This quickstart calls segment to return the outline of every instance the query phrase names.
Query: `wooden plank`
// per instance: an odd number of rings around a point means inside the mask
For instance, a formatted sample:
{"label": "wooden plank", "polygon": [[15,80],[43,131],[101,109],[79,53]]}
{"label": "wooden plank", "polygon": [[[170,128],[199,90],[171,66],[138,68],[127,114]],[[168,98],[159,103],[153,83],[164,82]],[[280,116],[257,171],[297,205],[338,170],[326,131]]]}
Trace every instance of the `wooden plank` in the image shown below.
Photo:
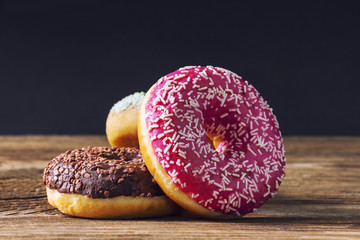
{"label": "wooden plank", "polygon": [[65,239],[82,238],[116,238],[137,239],[141,238],[156,239],[190,238],[205,239],[246,239],[250,238],[267,239],[309,238],[314,239],[360,239],[360,137],[285,137],[287,162],[286,177],[277,195],[256,212],[236,221],[212,221],[193,217],[187,213],[182,216],[136,220],[93,220],[69,217],[62,214],[47,203],[42,180],[42,171],[47,162],[60,153],[70,149],[85,146],[108,146],[105,136],[0,136],[0,239],[20,238],[61,238]]}

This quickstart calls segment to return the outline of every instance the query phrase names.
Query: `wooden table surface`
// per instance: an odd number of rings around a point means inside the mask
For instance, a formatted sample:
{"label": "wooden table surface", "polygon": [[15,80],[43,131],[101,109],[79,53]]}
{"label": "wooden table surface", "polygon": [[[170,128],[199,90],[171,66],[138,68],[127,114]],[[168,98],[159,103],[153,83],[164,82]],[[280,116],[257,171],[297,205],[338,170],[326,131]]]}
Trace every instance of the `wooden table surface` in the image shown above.
{"label": "wooden table surface", "polygon": [[100,238],[145,239],[180,239],[185,238],[208,239],[247,239],[251,238],[264,239],[360,239],[360,137],[285,137],[285,145],[287,156],[286,177],[277,195],[256,212],[235,221],[218,221],[195,218],[187,215],[161,218],[134,220],[94,220],[70,217],[62,214],[48,204],[42,181],[43,168],[49,160],[65,150],[85,146],[108,146],[105,136],[0,136],[0,239],[42,239],[46,238],[77,239]]}

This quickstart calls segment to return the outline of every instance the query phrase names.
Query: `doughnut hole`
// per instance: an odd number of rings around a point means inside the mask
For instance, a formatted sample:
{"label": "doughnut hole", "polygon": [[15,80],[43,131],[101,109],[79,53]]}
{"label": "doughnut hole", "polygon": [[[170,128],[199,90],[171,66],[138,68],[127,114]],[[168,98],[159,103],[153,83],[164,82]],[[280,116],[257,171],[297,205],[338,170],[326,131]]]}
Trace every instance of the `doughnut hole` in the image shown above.
{"label": "doughnut hole", "polygon": [[223,141],[224,139],[219,135],[218,135],[211,133],[207,132],[207,136],[211,145],[213,146],[213,150],[214,149],[220,153],[224,153],[226,147]]}

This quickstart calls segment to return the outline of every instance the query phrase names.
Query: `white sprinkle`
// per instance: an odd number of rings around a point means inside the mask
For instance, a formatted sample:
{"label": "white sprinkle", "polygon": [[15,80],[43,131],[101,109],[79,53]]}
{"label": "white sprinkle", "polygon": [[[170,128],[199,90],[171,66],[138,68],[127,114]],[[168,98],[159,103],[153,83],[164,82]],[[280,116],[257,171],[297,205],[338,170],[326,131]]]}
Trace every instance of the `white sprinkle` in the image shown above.
{"label": "white sprinkle", "polygon": [[156,97],[159,98],[163,104],[166,104],[166,101],[161,97],[163,96],[159,95]]}
{"label": "white sprinkle", "polygon": [[176,143],[173,148],[172,151],[173,152],[175,152],[179,144],[180,143]]}
{"label": "white sprinkle", "polygon": [[179,150],[179,155],[185,159],[186,159],[186,155],[185,154],[187,153],[181,150]]}
{"label": "white sprinkle", "polygon": [[222,189],[223,189],[223,186],[216,182],[213,183],[213,184],[218,187]]}
{"label": "white sprinkle", "polygon": [[170,125],[172,121],[172,119],[169,119],[164,125],[164,127],[166,127]]}
{"label": "white sprinkle", "polygon": [[187,75],[183,74],[181,74],[179,75],[174,77],[174,80],[177,80],[185,77]]}
{"label": "white sprinkle", "polygon": [[170,96],[169,99],[170,103],[173,104],[175,100],[175,97],[174,96]]}
{"label": "white sprinkle", "polygon": [[151,130],[159,127],[159,125],[157,124],[152,124],[154,125],[150,125],[148,131],[152,131]]}
{"label": "white sprinkle", "polygon": [[192,193],[192,198],[196,198],[200,195],[198,194],[196,194]]}
{"label": "white sprinkle", "polygon": [[250,195],[253,199],[254,197],[254,196],[252,192],[252,188],[249,188]]}
{"label": "white sprinkle", "polygon": [[157,135],[157,138],[160,139],[166,135],[163,133],[161,133]]}
{"label": "white sprinkle", "polygon": [[167,137],[165,137],[162,141],[165,146],[169,140],[170,143],[171,142],[171,138]]}
{"label": "white sprinkle", "polygon": [[170,129],[163,132],[166,134],[174,132],[174,129]]}
{"label": "white sprinkle", "polygon": [[168,144],[164,150],[165,155],[169,150],[171,146],[171,144]]}
{"label": "white sprinkle", "polygon": [[226,75],[226,77],[229,83],[231,83],[231,81],[230,77]]}
{"label": "white sprinkle", "polygon": [[179,173],[175,170],[171,171],[173,172],[169,172],[169,175],[172,177],[176,177],[178,174]]}
{"label": "white sprinkle", "polygon": [[213,195],[215,199],[217,199],[217,195],[220,193],[217,191],[213,191],[213,194],[211,195]]}
{"label": "white sprinkle", "polygon": [[223,171],[229,167],[231,165],[227,164],[225,167],[221,168],[219,168]]}
{"label": "white sprinkle", "polygon": [[220,118],[223,118],[229,115],[228,113],[225,113],[221,115]]}
{"label": "white sprinkle", "polygon": [[199,153],[196,151],[193,152],[197,155],[198,159],[199,158],[201,157]]}
{"label": "white sprinkle", "polygon": [[213,80],[211,79],[213,78],[208,78],[209,82],[210,80],[210,85],[213,86],[214,84]]}
{"label": "white sprinkle", "polygon": [[249,198],[244,195],[240,193],[239,192],[239,196],[244,199],[247,200],[249,200],[247,199]]}
{"label": "white sprinkle", "polygon": [[247,149],[255,156],[257,156],[257,154],[251,149],[250,145],[247,145]]}
{"label": "white sprinkle", "polygon": [[236,177],[240,177],[240,175],[236,173],[232,173],[232,175]]}
{"label": "white sprinkle", "polygon": [[241,180],[243,180],[246,175],[246,173],[242,173],[242,175],[240,179]]}
{"label": "white sprinkle", "polygon": [[162,119],[166,120],[171,119],[169,118],[173,116],[173,114],[171,113],[169,114],[163,114],[159,117]]}
{"label": "white sprinkle", "polygon": [[267,175],[266,179],[266,183],[265,181],[266,185],[268,185],[268,182],[270,178],[270,175]]}
{"label": "white sprinkle", "polygon": [[198,174],[201,174],[205,168],[205,165],[203,165],[199,171]]}
{"label": "white sprinkle", "polygon": [[[160,163],[164,168],[168,168],[171,166],[169,165],[164,161],[166,160],[162,160]],[[160,154],[160,153],[159,152],[159,154]]]}
{"label": "white sprinkle", "polygon": [[226,94],[222,101],[220,105],[220,107],[223,107],[226,101],[227,97],[227,96]]}
{"label": "white sprinkle", "polygon": [[190,69],[196,68],[196,66],[186,66],[181,68],[178,70],[182,71]]}
{"label": "white sprinkle", "polygon": [[168,91],[166,91],[166,88],[163,92],[162,97],[164,100],[166,97],[166,93],[167,95]]}
{"label": "white sprinkle", "polygon": [[[270,191],[267,192],[262,196],[265,197],[270,194]],[[269,190],[270,190],[270,189],[269,188]]]}
{"label": "white sprinkle", "polygon": [[189,163],[185,166],[184,167],[185,172],[187,172],[187,168],[191,166],[191,163]]}

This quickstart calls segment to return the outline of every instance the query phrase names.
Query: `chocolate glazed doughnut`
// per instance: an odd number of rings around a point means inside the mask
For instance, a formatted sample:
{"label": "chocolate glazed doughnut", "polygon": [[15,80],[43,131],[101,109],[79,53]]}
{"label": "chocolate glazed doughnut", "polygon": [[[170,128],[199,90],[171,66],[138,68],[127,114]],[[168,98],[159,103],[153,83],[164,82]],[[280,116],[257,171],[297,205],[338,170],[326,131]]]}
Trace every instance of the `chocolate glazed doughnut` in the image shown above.
{"label": "chocolate glazed doughnut", "polygon": [[46,186],[48,200],[51,205],[59,209],[63,213],[75,216],[91,218],[131,218],[152,217],[172,214],[176,209],[176,205],[169,199],[164,194],[148,171],[145,165],[140,151],[136,148],[87,147],[81,149],[69,150],[50,161],[44,170],[43,181]]}

